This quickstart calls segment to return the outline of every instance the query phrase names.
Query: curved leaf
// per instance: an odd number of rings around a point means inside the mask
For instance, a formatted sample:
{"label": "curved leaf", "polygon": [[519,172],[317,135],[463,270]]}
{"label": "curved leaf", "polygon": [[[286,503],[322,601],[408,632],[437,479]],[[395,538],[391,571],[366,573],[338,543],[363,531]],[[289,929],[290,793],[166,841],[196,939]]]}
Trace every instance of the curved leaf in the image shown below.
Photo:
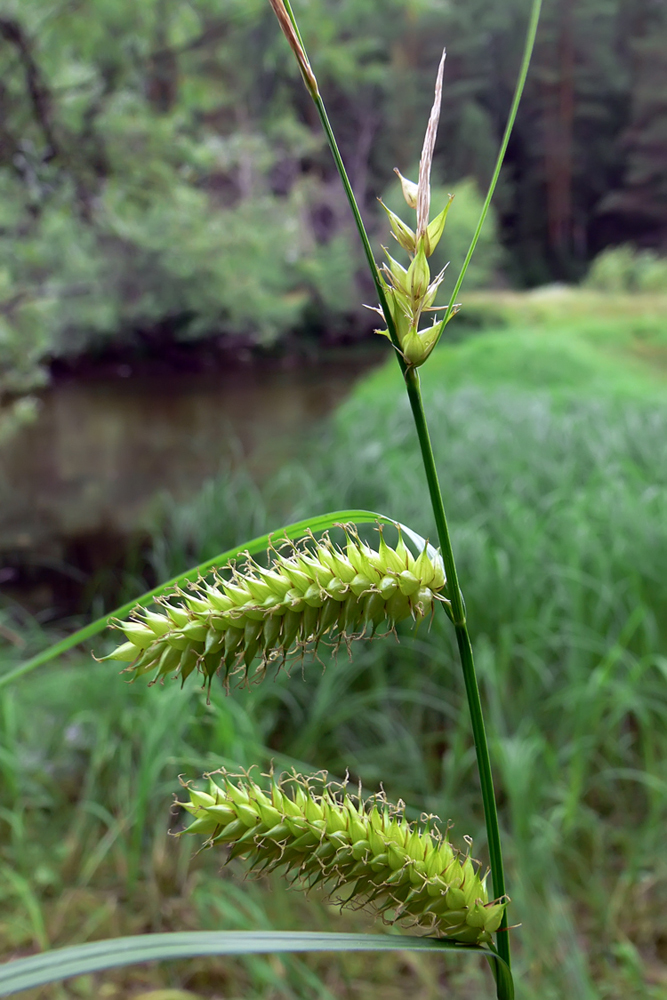
{"label": "curved leaf", "polygon": [[[215,566],[221,566],[243,552],[254,554],[266,549],[270,541],[276,542],[285,539],[299,539],[310,532],[319,533],[341,523],[367,523],[375,521],[399,527],[420,552],[426,543],[422,537],[396,520],[376,512],[352,509],[333,512],[306,519],[278,529],[237,546],[171,579],[107,614],[43,651],[0,677],[0,688],[27,674],[102,631],[111,618],[124,618],[137,605],[146,605],[171,587],[197,578]],[[438,557],[435,549],[429,545],[429,553],[433,559]]]}
{"label": "curved leaf", "polygon": [[396,950],[450,950],[484,955],[499,969],[504,969],[511,983],[509,972],[493,952],[478,946],[462,945],[440,939],[407,936],[316,932],[245,932],[185,932],[141,935],[100,941],[54,950],[0,965],[0,997],[71,977],[148,961],[171,960],[210,955],[236,955],[278,953],[375,951]]}

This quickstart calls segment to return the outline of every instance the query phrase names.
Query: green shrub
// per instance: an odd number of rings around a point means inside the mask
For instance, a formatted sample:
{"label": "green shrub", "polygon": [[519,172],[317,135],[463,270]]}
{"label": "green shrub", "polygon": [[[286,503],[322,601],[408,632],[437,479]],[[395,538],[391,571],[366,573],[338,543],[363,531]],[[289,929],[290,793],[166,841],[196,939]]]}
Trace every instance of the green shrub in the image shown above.
{"label": "green shrub", "polygon": [[587,287],[608,292],[639,292],[652,293],[667,292],[667,259],[650,250],[639,251],[631,245],[627,244],[605,250],[594,259],[585,282]]}
{"label": "green shrub", "polygon": [[189,339],[212,334],[243,335],[257,342],[269,343],[299,322],[307,303],[317,295],[331,314],[339,311],[353,279],[357,259],[345,234],[339,234],[332,245],[321,246],[312,260],[303,260],[308,242],[296,221],[297,194],[280,200],[267,192],[225,208],[212,206],[208,195],[187,184],[175,183],[166,196],[161,192],[141,198],[128,198],[126,188],[111,181],[100,197],[92,225],[75,217],[66,199],[52,202],[29,226],[0,238],[0,297],[3,302],[18,301],[3,317],[2,362],[7,369],[6,387],[22,391],[31,380],[22,375],[50,356],[72,355],[99,348],[116,337],[129,341],[133,333],[167,324],[178,339]]}

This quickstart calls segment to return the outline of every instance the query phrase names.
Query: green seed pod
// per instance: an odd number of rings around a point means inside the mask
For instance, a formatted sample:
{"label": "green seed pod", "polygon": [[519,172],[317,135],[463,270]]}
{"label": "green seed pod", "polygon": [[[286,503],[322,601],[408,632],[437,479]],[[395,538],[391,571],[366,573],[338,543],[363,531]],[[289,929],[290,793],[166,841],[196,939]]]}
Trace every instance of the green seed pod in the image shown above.
{"label": "green seed pod", "polygon": [[317,583],[312,583],[304,595],[304,601],[310,608],[318,608],[322,607],[326,598],[326,595]]}
{"label": "green seed pod", "polygon": [[274,614],[266,618],[264,625],[264,653],[267,654],[273,649],[279,638],[282,626],[282,617]]}
{"label": "green seed pod", "polygon": [[338,577],[333,577],[326,589],[327,594],[332,600],[340,602],[344,601],[349,591],[349,587],[347,583]]}
{"label": "green seed pod", "polygon": [[137,621],[131,621],[126,623],[121,623],[119,627],[128,640],[141,650],[145,649],[155,641],[155,634],[152,629],[141,624]]}
{"label": "green seed pod", "polygon": [[401,350],[404,358],[408,365],[415,367],[419,367],[426,359],[427,355],[425,354],[421,338],[415,322],[415,324],[410,325],[404,337],[401,338]]}
{"label": "green seed pod", "polygon": [[284,653],[287,654],[292,648],[294,642],[301,628],[301,615],[298,611],[290,609],[286,613],[283,620],[283,628],[282,641]]}
{"label": "green seed pod", "polygon": [[228,629],[225,635],[225,649],[226,653],[235,653],[239,648],[244,640],[245,632],[245,628],[235,627],[233,626]]}
{"label": "green seed pod", "polygon": [[224,648],[225,638],[224,633],[211,629],[206,632],[204,647],[204,652],[206,656],[220,652]]}
{"label": "green seed pod", "polygon": [[176,607],[166,602],[166,609],[168,615],[176,627],[182,627],[190,621],[190,617],[186,609],[180,607]]}
{"label": "green seed pod", "polygon": [[431,221],[427,227],[424,239],[424,247],[426,255],[430,256],[437,247],[444,231],[447,216],[454,197],[450,193],[447,204],[437,217]]}
{"label": "green seed pod", "polygon": [[190,803],[184,804],[183,807],[189,811],[198,811],[203,807],[210,807],[216,805],[217,799],[208,793],[194,789],[189,789],[190,799]]}
{"label": "green seed pod", "polygon": [[99,658],[99,663],[113,659],[118,661],[132,663],[137,660],[137,647],[135,643],[128,641],[120,645],[111,653],[106,656]]}
{"label": "green seed pod", "polygon": [[209,685],[214,673],[249,675],[255,658],[261,662],[251,674],[256,681],[265,676],[268,665],[316,649],[325,636],[334,649],[364,634],[370,628],[373,633],[385,622],[390,630],[399,621],[412,616],[417,622],[429,613],[445,583],[440,559],[432,559],[426,548],[415,560],[400,536],[395,549],[386,544],[381,527],[378,551],[360,541],[353,526],[345,526],[346,549],[335,546],[326,533],[317,542],[312,536],[297,544],[285,543],[281,552],[272,551],[273,560],[269,569],[260,567],[248,556],[241,568],[229,566],[229,579],[222,579],[219,570],[213,570],[214,584],[203,581],[191,584],[188,594],[176,588],[173,595],[180,605],[160,598],[157,611],[138,609],[128,621],[115,623],[127,640],[106,658],[130,664],[127,668],[136,677],[156,668],[159,679],[172,673],[184,679],[197,667]]}
{"label": "green seed pod", "polygon": [[181,629],[182,634],[191,642],[203,642],[205,641],[208,630],[205,625],[200,624],[197,620],[193,622],[190,622]]}
{"label": "green seed pod", "polygon": [[406,276],[406,280],[412,300],[417,311],[428,289],[430,281],[430,271],[422,244],[419,249],[410,265]]}
{"label": "green seed pod", "polygon": [[214,804],[206,808],[207,813],[216,820],[219,826],[226,826],[230,823],[235,820],[235,814],[233,810],[223,805]]}
{"label": "green seed pod", "polygon": [[383,600],[382,595],[376,592],[372,592],[367,596],[364,612],[364,620],[366,625],[372,624],[374,630],[385,617],[385,610],[386,602]]}
{"label": "green seed pod", "polygon": [[241,820],[237,820],[225,825],[224,829],[212,838],[212,843],[232,843],[246,833],[248,828]]}
{"label": "green seed pod", "polygon": [[382,526],[379,528],[380,540],[378,554],[378,560],[386,573],[387,568],[395,573],[400,573],[406,566],[403,559],[399,553],[388,546],[384,538],[384,532]]}
{"label": "green seed pod", "polygon": [[326,602],[323,606],[320,614],[319,623],[320,632],[323,637],[334,629],[340,617],[341,605],[337,600],[332,599]]}
{"label": "green seed pod", "polygon": [[394,172],[398,177],[400,181],[404,198],[407,203],[411,208],[416,209],[418,200],[418,185],[403,176],[397,168],[394,168]]}
{"label": "green seed pod", "polygon": [[437,849],[427,849],[425,861],[426,874],[428,879],[432,879],[443,871],[444,866],[441,860]]}
{"label": "green seed pod", "polygon": [[415,233],[394,213],[379,199],[378,199],[388,215],[393,234],[400,246],[409,253],[415,253]]}
{"label": "green seed pod", "polygon": [[357,597],[370,592],[373,581],[363,574],[357,573],[357,574],[350,583],[350,591]]}
{"label": "green seed pod", "polygon": [[207,815],[199,819],[196,819],[188,828],[188,832],[198,833],[205,835],[209,835],[213,834],[217,827],[215,820]]}
{"label": "green seed pod", "polygon": [[316,639],[318,635],[317,628],[319,616],[319,608],[308,605],[304,608],[302,619],[301,637],[304,643],[311,641]]}
{"label": "green seed pod", "polygon": [[400,591],[396,591],[387,602],[387,614],[391,622],[398,622],[409,616],[411,608],[409,598],[403,595]]}
{"label": "green seed pod", "polygon": [[382,577],[378,586],[378,590],[380,594],[384,599],[386,601],[398,590],[398,582],[395,576],[385,575],[387,576]]}
{"label": "green seed pod", "polygon": [[158,672],[156,679],[165,676],[173,671],[177,670],[180,662],[181,653],[166,643],[157,664]]}
{"label": "green seed pod", "polygon": [[214,609],[221,612],[226,613],[234,607],[234,602],[215,587],[206,584],[205,589],[211,604]]}
{"label": "green seed pod", "polygon": [[271,592],[280,601],[284,600],[286,593],[291,587],[291,581],[281,574],[272,570],[259,568],[258,574],[269,586]]}
{"label": "green seed pod", "polygon": [[146,625],[158,636],[164,636],[172,627],[169,619],[165,616],[146,610],[142,613],[142,618]]}
{"label": "green seed pod", "polygon": [[399,573],[398,578],[398,583],[401,593],[406,596],[411,596],[421,589],[421,582],[413,573],[406,569]]}
{"label": "green seed pod", "polygon": [[187,637],[180,632],[177,631],[167,635],[165,637],[168,643],[175,648],[179,650],[183,650],[190,645]]}
{"label": "green seed pod", "polygon": [[[284,870],[291,883],[307,888],[323,882],[332,894],[345,885],[343,905],[370,906],[388,922],[405,921],[422,930],[460,943],[486,944],[499,926],[508,900],[488,901],[485,883],[472,859],[457,852],[439,833],[409,825],[400,810],[386,802],[382,793],[366,799],[348,794],[344,786],[326,785],[326,776],[316,781],[296,774],[272,785],[269,795],[247,775],[233,777],[224,773],[223,787],[210,783],[208,794],[188,788],[190,801],[181,805],[194,816],[194,823],[185,831],[209,836],[208,844],[230,844],[230,857],[245,857],[254,871]],[[440,874],[428,874],[447,860],[447,868]]]}

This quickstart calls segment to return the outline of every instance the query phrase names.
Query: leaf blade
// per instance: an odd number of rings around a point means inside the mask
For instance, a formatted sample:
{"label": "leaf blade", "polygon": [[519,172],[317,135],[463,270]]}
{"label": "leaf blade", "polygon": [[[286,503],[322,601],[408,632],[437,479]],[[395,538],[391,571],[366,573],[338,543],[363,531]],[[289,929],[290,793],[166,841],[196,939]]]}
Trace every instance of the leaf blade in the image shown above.
{"label": "leaf blade", "polygon": [[263,931],[255,932],[233,931],[219,932],[203,931],[141,935],[112,939],[63,948],[8,962],[0,966],[0,996],[5,996],[71,977],[149,961],[171,960],[210,955],[237,955],[316,952],[410,950],[453,950],[478,954],[497,962],[496,955],[477,945],[464,945],[440,939],[391,935],[288,931]]}

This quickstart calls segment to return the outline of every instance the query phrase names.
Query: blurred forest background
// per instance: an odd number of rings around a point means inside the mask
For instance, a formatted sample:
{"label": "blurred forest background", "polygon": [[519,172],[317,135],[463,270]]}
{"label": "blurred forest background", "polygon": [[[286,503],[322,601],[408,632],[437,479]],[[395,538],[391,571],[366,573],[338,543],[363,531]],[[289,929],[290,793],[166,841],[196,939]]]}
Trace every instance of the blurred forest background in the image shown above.
{"label": "blurred forest background", "polygon": [[[371,289],[359,285],[360,257],[337,179],[312,108],[265,0],[168,0],[77,2],[2,0],[0,21],[0,392],[23,392],[43,380],[54,359],[101,351],[163,351],[170,342],[212,337],[267,345],[302,329],[353,338],[370,329],[356,305]],[[478,256],[477,284],[488,282],[494,269],[515,288],[580,279],[594,256],[610,245],[631,243],[650,252],[667,245],[667,27],[663,0],[554,0],[547,2],[529,82],[495,203],[500,254],[489,249]],[[296,4],[358,200],[377,236],[384,232],[375,199],[391,186],[393,167],[414,172],[431,98],[434,73],[443,41],[448,51],[443,114],[436,151],[434,181],[450,191],[467,182],[451,220],[447,255],[458,260],[493,165],[516,79],[528,0],[450,2],[431,0],[348,0]]]}
{"label": "blurred forest background", "polygon": [[[243,881],[243,867],[169,835],[178,780],[219,766],[327,769],[407,802],[410,819],[430,811],[455,822],[454,841],[469,833],[483,862],[487,854],[465,695],[448,621],[361,645],[335,662],[312,663],[263,685],[205,696],[192,678],[184,689],[126,683],[82,649],[10,685],[4,675],[53,640],[183,569],[291,520],[350,506],[379,510],[435,537],[399,371],[361,303],[375,299],[317,119],[267,0],[0,0],[0,950],[4,958],[120,934],[187,929],[373,929],[371,919],[266,883]],[[667,995],[667,574],[667,4],[662,0],[546,0],[533,64],[495,202],[461,295],[463,308],[423,371],[423,384],[486,705],[509,873],[519,1000],[664,1000]],[[389,230],[375,197],[404,212],[392,169],[414,177],[442,45],[447,47],[443,112],[434,161],[433,207],[455,192],[438,264],[451,260],[450,289],[475,226],[510,105],[528,16],[529,0],[293,0],[307,46],[378,255]],[[29,1000],[214,1000],[403,1000],[488,1000],[489,973],[467,958],[320,956],[183,962],[119,970],[26,994]]]}

